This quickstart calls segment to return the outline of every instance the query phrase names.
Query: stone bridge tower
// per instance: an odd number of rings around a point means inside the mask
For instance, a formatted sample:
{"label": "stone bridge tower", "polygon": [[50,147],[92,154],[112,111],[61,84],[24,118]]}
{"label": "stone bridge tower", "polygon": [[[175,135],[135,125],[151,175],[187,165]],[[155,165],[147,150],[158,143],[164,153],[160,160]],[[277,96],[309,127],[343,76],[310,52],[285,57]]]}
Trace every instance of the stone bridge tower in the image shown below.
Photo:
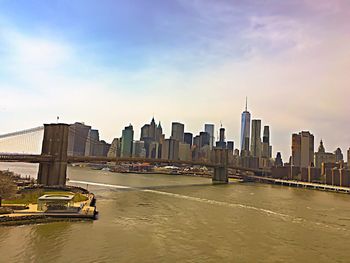
{"label": "stone bridge tower", "polygon": [[50,186],[55,185],[64,186],[66,183],[67,157],[68,140],[69,126],[68,124],[44,124],[44,134],[42,148],[42,155],[49,155],[53,156],[53,160],[48,163],[40,163],[39,167],[38,176],[38,184],[41,184],[45,186]]}
{"label": "stone bridge tower", "polygon": [[228,183],[228,155],[229,151],[226,149],[214,149],[214,154],[213,158],[214,164],[218,165],[214,168],[214,172],[212,180],[213,183]]}

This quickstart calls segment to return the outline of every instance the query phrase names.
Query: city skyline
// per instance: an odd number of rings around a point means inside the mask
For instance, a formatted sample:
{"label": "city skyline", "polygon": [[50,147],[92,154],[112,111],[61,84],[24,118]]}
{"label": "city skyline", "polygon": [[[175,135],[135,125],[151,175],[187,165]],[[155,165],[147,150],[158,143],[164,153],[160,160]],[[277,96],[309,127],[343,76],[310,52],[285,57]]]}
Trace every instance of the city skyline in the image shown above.
{"label": "city skyline", "polygon": [[60,116],[60,121],[70,123],[81,121],[100,129],[100,137],[111,142],[130,121],[136,127],[134,135],[138,136],[139,128],[154,114],[162,123],[165,134],[170,134],[171,121],[178,121],[186,125],[186,130],[195,133],[202,131],[204,123],[213,123],[218,128],[221,121],[226,129],[227,138],[235,140],[236,149],[240,142],[240,115],[244,107],[244,97],[249,96],[249,110],[253,119],[261,119],[263,123],[270,126],[271,140],[274,153],[281,150],[283,161],[290,155],[291,134],[303,130],[308,130],[315,135],[315,144],[324,139],[327,150],[332,152],[340,146],[344,154],[350,141],[348,115],[350,107],[346,100],[349,96],[347,70],[350,66],[349,52],[349,1],[272,1],[267,3],[228,1],[204,1],[200,3],[188,1],[176,1],[169,3],[154,1],[150,9],[145,3],[134,1],[135,5],[126,2],[114,3],[106,0],[103,5],[77,1],[61,5],[59,1],[33,3],[29,1],[1,1],[0,15],[0,55],[3,62],[0,66],[0,89],[3,99],[0,105],[0,120],[2,124],[2,133],[28,128],[56,121],[56,116]]}

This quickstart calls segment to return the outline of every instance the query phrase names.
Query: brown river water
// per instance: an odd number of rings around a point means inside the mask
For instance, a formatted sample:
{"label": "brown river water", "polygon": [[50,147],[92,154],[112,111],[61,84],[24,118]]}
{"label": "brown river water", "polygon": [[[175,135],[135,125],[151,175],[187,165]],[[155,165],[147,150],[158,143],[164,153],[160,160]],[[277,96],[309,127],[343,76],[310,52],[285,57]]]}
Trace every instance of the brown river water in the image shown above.
{"label": "brown river water", "polygon": [[[211,179],[172,175],[162,175],[120,174],[83,168],[70,167],[68,173],[70,180],[98,183],[87,188],[97,195],[98,220],[85,222],[65,222],[9,227],[0,227],[0,262],[350,262],[350,195],[253,183],[234,183],[227,185],[211,185]],[[2,164],[0,169],[9,168],[18,172],[35,176],[37,167],[30,165]],[[86,183],[73,184],[86,187]],[[118,186],[128,186],[123,189]]]}

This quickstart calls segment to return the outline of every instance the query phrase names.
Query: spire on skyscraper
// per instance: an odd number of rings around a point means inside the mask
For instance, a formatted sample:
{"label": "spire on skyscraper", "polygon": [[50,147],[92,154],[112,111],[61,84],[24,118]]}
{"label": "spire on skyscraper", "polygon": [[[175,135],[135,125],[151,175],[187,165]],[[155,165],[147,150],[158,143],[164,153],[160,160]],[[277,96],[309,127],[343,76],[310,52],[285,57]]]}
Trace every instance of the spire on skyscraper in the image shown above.
{"label": "spire on skyscraper", "polygon": [[246,102],[245,111],[247,111],[247,95],[246,98]]}

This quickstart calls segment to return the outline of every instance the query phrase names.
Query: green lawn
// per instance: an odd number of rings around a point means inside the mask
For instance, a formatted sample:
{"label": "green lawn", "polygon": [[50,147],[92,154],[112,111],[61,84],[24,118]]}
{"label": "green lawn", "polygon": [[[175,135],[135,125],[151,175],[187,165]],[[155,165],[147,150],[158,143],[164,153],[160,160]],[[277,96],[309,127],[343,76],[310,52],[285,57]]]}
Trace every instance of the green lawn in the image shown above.
{"label": "green lawn", "polygon": [[7,200],[2,199],[2,203],[5,204],[30,204],[28,203],[36,204],[39,197],[46,194],[57,195],[65,195],[69,194],[74,195],[74,197],[73,201],[76,202],[86,201],[88,199],[86,196],[79,193],[74,193],[66,191],[51,191],[37,190],[33,190],[35,191],[28,192],[21,195],[22,196],[15,199]]}

